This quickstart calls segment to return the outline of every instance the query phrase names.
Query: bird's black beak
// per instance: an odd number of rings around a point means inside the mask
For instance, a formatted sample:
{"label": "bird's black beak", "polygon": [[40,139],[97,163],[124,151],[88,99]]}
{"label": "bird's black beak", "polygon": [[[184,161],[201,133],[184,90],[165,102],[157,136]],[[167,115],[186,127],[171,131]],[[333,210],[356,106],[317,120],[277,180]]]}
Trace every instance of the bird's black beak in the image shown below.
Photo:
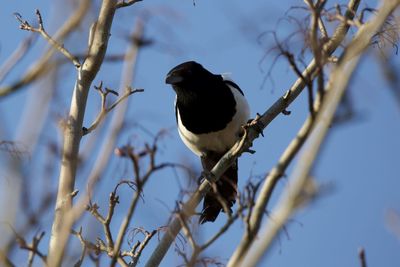
{"label": "bird's black beak", "polygon": [[167,84],[171,84],[171,85],[179,83],[183,81],[183,78],[181,76],[177,75],[176,74],[172,72],[173,73],[168,73],[165,81]]}

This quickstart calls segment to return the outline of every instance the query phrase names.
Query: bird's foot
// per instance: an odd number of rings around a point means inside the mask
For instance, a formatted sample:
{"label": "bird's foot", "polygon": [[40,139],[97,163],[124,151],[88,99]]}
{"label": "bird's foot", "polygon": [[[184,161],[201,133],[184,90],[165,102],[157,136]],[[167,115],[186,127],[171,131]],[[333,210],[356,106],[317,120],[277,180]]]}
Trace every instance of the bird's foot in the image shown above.
{"label": "bird's foot", "polygon": [[259,134],[264,137],[263,132],[264,126],[262,122],[260,121],[261,115],[258,113],[257,113],[255,118],[253,119],[248,120],[247,125],[245,127],[249,128],[251,127],[255,129]]}

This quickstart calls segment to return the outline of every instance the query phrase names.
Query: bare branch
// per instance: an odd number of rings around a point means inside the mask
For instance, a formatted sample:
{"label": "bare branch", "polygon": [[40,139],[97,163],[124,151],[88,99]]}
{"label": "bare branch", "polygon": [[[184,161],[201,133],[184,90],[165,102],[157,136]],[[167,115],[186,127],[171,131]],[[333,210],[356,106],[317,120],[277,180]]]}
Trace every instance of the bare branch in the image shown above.
{"label": "bare branch", "polygon": [[18,13],[14,14],[17,20],[21,23],[20,25],[20,29],[29,31],[36,32],[42,35],[44,39],[48,41],[54,48],[58,50],[66,57],[70,60],[72,61],[76,68],[80,68],[81,64],[78,59],[71,54],[63,45],[61,45],[50,36],[44,29],[42,17],[39,10],[37,8],[35,12],[37,17],[39,25],[39,28],[32,27],[27,21],[22,19],[22,16]]}
{"label": "bare branch", "polygon": [[[188,224],[187,223],[184,219],[181,213],[178,212],[176,215],[179,220],[180,220],[182,227],[183,232],[187,239],[188,239],[193,251],[193,254],[197,254],[198,246],[196,241],[195,241],[191,231]],[[194,258],[196,258],[195,256]]]}
{"label": "bare branch", "polygon": [[[129,224],[132,218],[138,202],[140,198],[143,187],[150,177],[154,173],[162,169],[171,166],[168,164],[163,164],[155,165],[155,157],[157,149],[157,143],[159,135],[157,135],[154,139],[154,143],[151,147],[146,145],[143,152],[133,153],[133,149],[128,147],[126,148],[124,153],[121,154],[121,156],[129,157],[133,164],[135,176],[135,181],[137,189],[134,194],[131,201],[128,211],[125,217],[120,226],[118,235],[116,240],[114,249],[113,256],[110,266],[115,266],[117,258],[120,254],[120,250]],[[142,157],[149,155],[149,165],[146,172],[141,176],[139,160]]]}
{"label": "bare branch", "polygon": [[363,267],[367,267],[366,257],[364,248],[360,248],[359,251],[358,255],[359,255],[360,262],[360,266]]}
{"label": "bare branch", "polygon": [[149,232],[145,230],[141,230],[145,237],[143,241],[142,242],[138,241],[132,248],[130,252],[125,251],[121,252],[121,257],[128,256],[130,256],[132,258],[132,262],[129,263],[129,267],[134,267],[136,266],[138,262],[142,252],[152,238],[157,232],[157,230],[153,230],[152,232]]}
{"label": "bare branch", "polygon": [[82,264],[87,252],[87,246],[85,240],[83,239],[82,232],[82,226],[79,231],[80,232],[76,232],[72,230],[71,229],[71,234],[76,235],[81,243],[82,247],[82,250],[81,255],[79,259],[74,265],[74,267],[80,267]]}
{"label": "bare branch", "polygon": [[[74,222],[81,217],[86,207],[90,201],[91,192],[102,174],[108,160],[115,146],[115,143],[123,124],[127,106],[127,102],[124,102],[113,115],[111,123],[109,127],[111,135],[107,138],[102,147],[95,165],[89,176],[87,190],[77,202],[71,210],[66,215],[62,224],[60,224],[60,233],[64,233],[71,228]],[[139,51],[139,47],[135,43],[131,43],[127,49],[127,53],[125,55],[125,63],[123,70],[120,88],[125,88],[131,84],[134,70],[136,63],[137,55]],[[139,37],[143,35],[143,24],[140,19],[135,25],[135,35]],[[110,34],[102,32],[98,25],[93,32],[94,38],[100,38],[106,36]],[[99,17],[102,17],[102,23],[111,23],[110,18],[105,19],[109,22],[104,22],[104,12],[109,12],[108,7],[104,7],[100,13]],[[97,48],[91,47],[90,54],[97,55]],[[96,59],[90,55],[86,60],[84,66],[88,61],[91,62]],[[99,43],[99,48],[103,49],[106,48],[102,45],[103,41]],[[66,242],[68,236],[63,236],[64,240],[63,242]],[[117,258],[118,262],[120,263],[120,257]],[[85,91],[85,97],[87,97],[87,92]],[[85,87],[86,90],[89,90],[89,87]],[[102,3],[105,4],[106,1]]]}
{"label": "bare branch", "polygon": [[24,238],[20,235],[12,228],[16,238],[16,242],[18,243],[20,248],[29,251],[28,260],[28,266],[32,266],[34,258],[35,255],[39,256],[45,266],[47,263],[47,259],[46,255],[39,251],[38,247],[41,240],[45,234],[45,232],[41,232],[34,236],[31,244],[28,244]]}
{"label": "bare branch", "polygon": [[[85,208],[89,201],[89,196],[107,165],[107,163],[115,148],[115,144],[123,125],[128,105],[128,101],[121,103],[116,111],[112,115],[111,121],[108,130],[107,130],[110,134],[106,140],[104,141],[97,158],[88,179],[87,193],[83,194],[82,198],[77,203],[74,207],[73,213],[76,220],[85,210]],[[132,83],[136,66],[138,53],[140,47],[134,42],[130,42],[127,48],[124,57],[124,63],[121,77],[120,88],[121,92],[118,93],[122,94],[124,89],[128,87]],[[142,38],[144,31],[144,22],[139,18],[135,24],[132,35],[136,36],[138,38]]]}
{"label": "bare branch", "polygon": [[40,233],[33,237],[32,243],[31,245],[32,249],[29,254],[28,261],[28,266],[32,266],[35,255],[37,255],[44,261],[42,262],[46,262],[46,256],[43,254],[38,250],[38,246],[41,240],[45,234],[44,230],[43,232]]}
{"label": "bare branch", "polygon": [[[278,162],[275,166],[264,179],[265,182],[259,195],[252,213],[249,217],[248,228],[243,237],[239,245],[228,264],[234,265],[237,263],[231,262],[238,258],[237,254],[245,253],[255,238],[259,228],[268,203],[277,183],[284,174],[289,165],[300,150],[304,143],[307,139],[315,121],[314,116],[310,115],[304,123],[296,136],[282,154]],[[318,114],[320,107],[320,98],[317,99],[314,104],[314,108],[315,114]]]}
{"label": "bare branch", "polygon": [[253,243],[249,252],[243,259],[236,262],[246,266],[253,267],[258,263],[272,242],[279,231],[287,220],[298,207],[298,197],[309,180],[309,173],[320,147],[329,128],[337,107],[353,72],[357,65],[362,54],[368,46],[373,35],[382,26],[386,19],[397,6],[400,5],[400,0],[386,0],[380,9],[375,18],[368,23],[360,27],[359,31],[355,37],[344,51],[340,59],[338,64],[333,71],[328,86],[326,97],[316,118],[315,125],[310,133],[309,142],[309,149],[303,152],[294,168],[289,184],[284,194],[271,214],[272,220],[266,223],[266,231]]}
{"label": "bare branch", "polygon": [[98,90],[101,96],[102,102],[102,107],[100,112],[90,127],[88,128],[83,127],[83,135],[85,135],[91,133],[103,120],[108,113],[112,110],[120,103],[130,96],[131,95],[138,92],[142,92],[145,90],[143,89],[133,89],[129,87],[126,88],[124,94],[112,104],[108,107],[106,107],[106,98],[109,93],[111,93],[118,96],[118,92],[105,88],[105,90],[102,89],[102,83],[94,89]]}
{"label": "bare branch", "polygon": [[[80,232],[77,232],[73,230],[71,230],[71,234],[76,236],[79,240],[82,246],[82,252],[79,260],[75,263],[74,267],[80,267],[86,254],[86,251],[89,250],[93,251],[96,255],[98,255],[102,252],[106,253],[110,258],[112,255],[109,248],[102,240],[98,238],[96,244],[93,243],[85,239],[84,238],[82,234],[82,226],[79,231]],[[117,261],[120,265],[124,267],[128,267],[128,265],[122,257],[118,257]]]}
{"label": "bare branch", "polygon": [[113,249],[114,247],[114,243],[111,232],[110,226],[111,220],[113,216],[115,207],[119,202],[119,197],[117,196],[115,191],[110,193],[109,202],[109,207],[107,215],[105,218],[98,212],[98,208],[97,204],[93,204],[88,207],[88,211],[103,225],[103,228],[105,235],[107,243],[107,248],[108,254],[112,254]]}
{"label": "bare branch", "polygon": [[105,0],[102,3],[96,26],[93,35],[94,42],[89,46],[89,54],[97,56],[86,59],[79,71],[78,78],[76,82],[72,99],[68,120],[64,132],[64,139],[62,157],[62,163],[60,173],[56,207],[49,249],[49,266],[60,266],[73,221],[72,216],[66,216],[72,205],[72,200],[70,194],[74,188],[80,141],[82,136],[82,126],[89,88],[92,82],[100,68],[107,49],[111,26],[114,17],[115,11],[116,0]]}
{"label": "bare branch", "polygon": [[143,0],[121,0],[121,1],[117,3],[116,7],[117,9],[120,8],[129,6],[134,4],[138,2],[140,2]]}

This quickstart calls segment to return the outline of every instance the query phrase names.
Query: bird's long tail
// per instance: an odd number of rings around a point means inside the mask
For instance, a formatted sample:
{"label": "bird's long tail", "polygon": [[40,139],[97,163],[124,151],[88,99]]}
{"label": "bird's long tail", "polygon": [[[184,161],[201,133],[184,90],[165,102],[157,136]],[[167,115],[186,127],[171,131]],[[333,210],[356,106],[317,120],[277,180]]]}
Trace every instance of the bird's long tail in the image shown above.
{"label": "bird's long tail", "polygon": [[[214,222],[221,210],[225,213],[225,210],[231,211],[231,207],[232,207],[236,200],[237,192],[238,172],[237,165],[237,159],[236,163],[229,167],[226,171],[220,178],[214,186],[213,184],[213,189],[205,195],[203,204],[203,208],[200,216],[199,221],[202,224],[209,221]],[[210,171],[218,161],[220,159],[221,155],[217,157],[211,157],[209,156],[202,158],[203,167],[206,171]]]}

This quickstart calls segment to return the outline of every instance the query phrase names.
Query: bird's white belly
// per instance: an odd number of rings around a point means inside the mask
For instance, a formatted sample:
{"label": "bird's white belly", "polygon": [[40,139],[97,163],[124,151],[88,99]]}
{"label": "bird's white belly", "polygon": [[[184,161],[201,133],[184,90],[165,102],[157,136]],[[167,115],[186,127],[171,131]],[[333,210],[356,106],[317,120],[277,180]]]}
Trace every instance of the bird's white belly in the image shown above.
{"label": "bird's white belly", "polygon": [[187,147],[193,151],[196,154],[200,156],[208,151],[220,152],[222,153],[227,151],[235,143],[239,136],[240,131],[237,130],[241,127],[228,127],[224,129],[217,132],[208,133],[204,134],[194,134],[189,131],[182,125],[179,129],[179,133],[181,138]]}

